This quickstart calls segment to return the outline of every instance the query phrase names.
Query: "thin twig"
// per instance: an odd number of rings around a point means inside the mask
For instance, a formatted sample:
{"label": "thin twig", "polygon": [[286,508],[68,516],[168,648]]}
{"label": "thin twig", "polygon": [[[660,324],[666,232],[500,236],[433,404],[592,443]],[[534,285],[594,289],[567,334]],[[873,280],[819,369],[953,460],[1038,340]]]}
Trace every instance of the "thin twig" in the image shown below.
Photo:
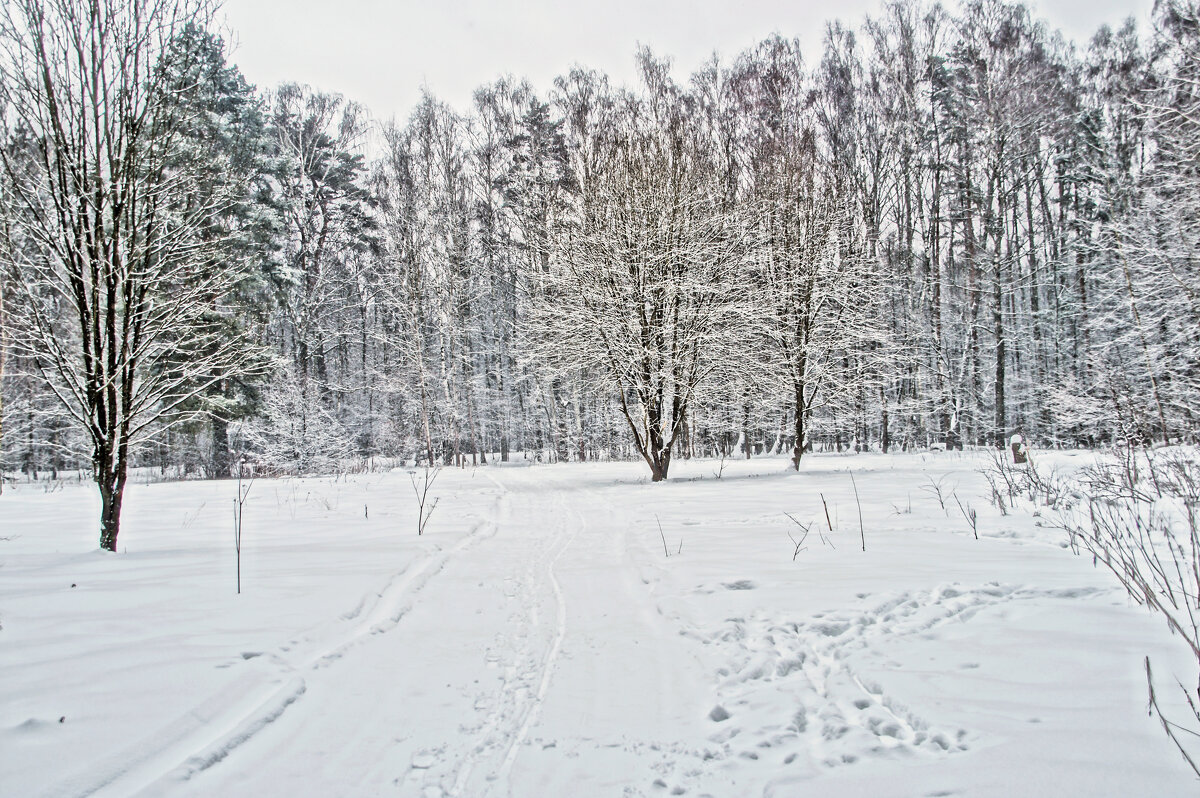
{"label": "thin twig", "polygon": [[419,488],[413,472],[409,473],[410,478],[418,506],[418,536],[422,535],[429,519],[438,504],[440,497],[434,497],[432,504],[426,509],[429,490],[437,478],[440,472],[440,468],[434,469],[431,476],[430,469],[427,465],[424,470],[423,483]]}
{"label": "thin twig", "polygon": [[858,513],[860,524],[860,534],[862,542],[862,549],[864,553],[866,551],[865,538],[865,531],[864,527],[860,500],[852,470],[849,472],[855,494],[856,501],[858,508]]}
{"label": "thin twig", "polygon": [[1179,729],[1190,733],[1194,733],[1167,720],[1164,716],[1157,702],[1152,678],[1152,674],[1149,657],[1145,656],[1145,667],[1149,697],[1149,708],[1150,713],[1157,716],[1165,732],[1178,749],[1193,771],[1200,777],[1200,769],[1177,738],[1175,734],[1175,729]]}
{"label": "thin twig", "polygon": [[820,494],[819,494],[822,501],[828,529],[831,533],[833,529],[832,524],[830,519],[829,510],[825,498],[821,492]]}
{"label": "thin twig", "polygon": [[964,517],[970,524],[976,540],[978,540],[977,523],[977,514],[974,508],[966,507],[965,509],[955,492],[953,496],[958,506]]}
{"label": "thin twig", "polygon": [[793,563],[797,558],[799,553],[804,550],[803,544],[806,539],[810,529],[811,523],[807,526],[801,523],[793,516],[789,513],[783,513],[796,524],[803,532],[801,538],[797,541],[790,531],[786,530],[790,540],[794,543]]}

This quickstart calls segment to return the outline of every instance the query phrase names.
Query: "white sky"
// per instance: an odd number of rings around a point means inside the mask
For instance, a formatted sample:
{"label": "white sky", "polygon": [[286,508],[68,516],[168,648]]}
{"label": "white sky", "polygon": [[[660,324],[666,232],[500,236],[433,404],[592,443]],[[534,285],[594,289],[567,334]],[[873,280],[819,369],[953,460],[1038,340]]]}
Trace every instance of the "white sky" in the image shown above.
{"label": "white sky", "polygon": [[[236,45],[232,58],[251,82],[267,89],[285,80],[306,83],[364,103],[376,118],[406,120],[423,86],[458,110],[469,109],[473,90],[505,73],[527,77],[542,92],[550,88],[553,78],[577,64],[605,71],[616,84],[635,84],[634,53],[639,42],[673,58],[678,79],[683,79],[716,50],[726,61],[773,32],[799,38],[809,65],[817,59],[826,20],[838,18],[857,29],[866,14],[879,12],[882,0],[841,0],[835,4],[813,0],[590,0],[244,0],[225,0],[226,37]],[[1038,0],[1034,13],[1082,44],[1101,23],[1116,25],[1132,14],[1144,30],[1153,0]]]}

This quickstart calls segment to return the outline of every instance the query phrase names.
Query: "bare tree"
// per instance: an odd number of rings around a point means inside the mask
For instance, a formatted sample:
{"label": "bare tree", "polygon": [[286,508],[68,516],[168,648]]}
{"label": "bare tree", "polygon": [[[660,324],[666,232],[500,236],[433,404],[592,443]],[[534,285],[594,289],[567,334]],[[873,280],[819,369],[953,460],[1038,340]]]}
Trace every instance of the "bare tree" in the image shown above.
{"label": "bare tree", "polygon": [[1200,150],[1200,5],[1192,0],[1175,0],[1157,5],[1154,47],[1157,86],[1139,95],[1139,109],[1155,154],[1142,175],[1128,214],[1109,224],[1113,254],[1100,298],[1107,315],[1097,315],[1096,326],[1110,332],[1111,344],[1103,352],[1108,370],[1104,377],[1116,390],[1115,413],[1136,438],[1157,437],[1165,443],[1196,432],[1200,399],[1200,274],[1195,248],[1200,231],[1198,198]]}
{"label": "bare tree", "polygon": [[731,213],[724,212],[712,184],[713,176],[688,116],[689,100],[667,75],[666,66],[644,51],[640,56],[648,91],[644,97],[624,96],[607,127],[594,131],[590,143],[603,169],[575,176],[579,191],[572,221],[561,232],[543,284],[543,301],[532,322],[555,331],[542,356],[568,374],[593,373],[603,389],[614,391],[638,452],[650,468],[654,482],[667,478],[673,447],[684,432],[688,411],[704,378],[738,351],[751,319],[740,277],[745,263],[746,237]]}
{"label": "bare tree", "polygon": [[14,351],[28,359],[91,441],[93,474],[101,496],[100,547],[116,551],[122,501],[133,447],[163,417],[174,413],[221,374],[236,373],[248,363],[251,352],[219,320],[229,309],[224,300],[239,277],[225,262],[218,216],[238,195],[240,182],[234,168],[222,168],[224,154],[187,136],[194,81],[180,80],[196,53],[178,44],[186,26],[206,26],[213,8],[207,0],[16,0],[0,9],[0,104],[7,105],[12,124],[0,157],[13,196],[6,213],[13,234],[24,246],[6,248],[3,259],[20,275],[11,288],[15,295]]}
{"label": "bare tree", "polygon": [[[4,401],[8,343],[8,331],[6,315],[6,307],[5,286],[8,276],[6,269],[0,267],[0,495],[4,487],[4,435],[6,428],[4,421],[5,406]],[[0,212],[0,253],[7,251],[11,246],[6,215]],[[0,172],[0,209],[7,207],[9,200],[5,177]]]}

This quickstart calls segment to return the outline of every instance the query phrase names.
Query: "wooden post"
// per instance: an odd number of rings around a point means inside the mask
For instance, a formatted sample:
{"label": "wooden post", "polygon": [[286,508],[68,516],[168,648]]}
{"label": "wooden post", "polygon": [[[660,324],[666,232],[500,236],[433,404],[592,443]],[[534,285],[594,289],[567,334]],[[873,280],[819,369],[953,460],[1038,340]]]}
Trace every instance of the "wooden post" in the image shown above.
{"label": "wooden post", "polygon": [[1011,437],[1010,442],[1014,464],[1027,464],[1028,452],[1023,440],[1022,435],[1018,433]]}

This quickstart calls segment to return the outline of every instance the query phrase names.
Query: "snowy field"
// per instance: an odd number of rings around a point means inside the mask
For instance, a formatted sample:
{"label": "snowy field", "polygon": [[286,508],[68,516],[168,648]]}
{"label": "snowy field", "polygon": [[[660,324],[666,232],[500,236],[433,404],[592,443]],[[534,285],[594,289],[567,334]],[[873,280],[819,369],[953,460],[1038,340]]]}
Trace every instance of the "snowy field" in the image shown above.
{"label": "snowy field", "polygon": [[[1159,619],[1132,605],[1108,573],[1064,548],[1063,534],[1031,515],[1002,515],[988,503],[979,454],[810,456],[796,475],[782,458],[729,462],[719,480],[715,461],[676,462],[668,484],[651,485],[639,464],[517,465],[442,472],[430,492],[440,500],[423,537],[416,534],[416,505],[407,473],[256,481],[245,508],[241,596],[235,594],[232,482],[131,485],[117,555],[97,551],[97,497],[89,485],[9,487],[0,498],[0,790],[4,796],[151,795],[210,796],[1195,796],[1198,784],[1147,711],[1143,656],[1150,655],[1161,681],[1195,679],[1182,646]],[[979,513],[977,541],[951,495]],[[789,538],[801,531],[785,512],[812,528],[799,553]],[[1089,455],[1046,455],[1067,471]],[[863,552],[851,468],[862,501]]]}

